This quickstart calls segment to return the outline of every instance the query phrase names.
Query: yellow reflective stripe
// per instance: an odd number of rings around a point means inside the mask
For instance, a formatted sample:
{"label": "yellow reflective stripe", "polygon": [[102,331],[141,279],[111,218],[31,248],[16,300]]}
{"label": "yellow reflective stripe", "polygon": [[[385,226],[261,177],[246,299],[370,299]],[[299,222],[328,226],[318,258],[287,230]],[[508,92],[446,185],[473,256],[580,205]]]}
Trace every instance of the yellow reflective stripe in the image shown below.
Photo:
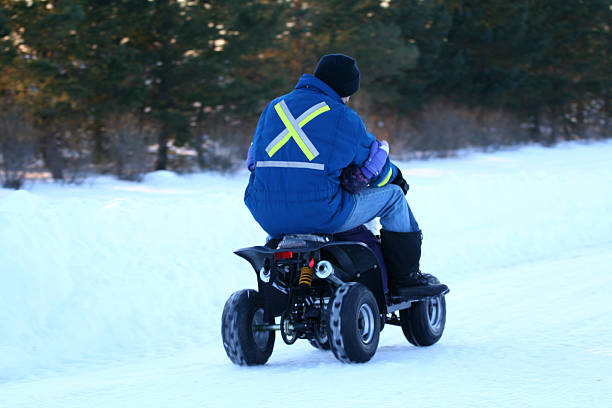
{"label": "yellow reflective stripe", "polygon": [[381,187],[388,183],[392,175],[394,169],[390,168],[388,173],[384,180],[383,180],[376,186]]}
{"label": "yellow reflective stripe", "polygon": [[275,145],[269,154],[271,158],[274,153],[271,152],[273,151],[275,152],[286,143],[289,137],[293,137],[300,148],[309,160],[313,160],[315,156],[308,148],[300,137],[295,129],[287,117],[285,113],[281,107],[280,103],[275,104],[275,109],[288,131],[288,137],[283,138],[280,142]]}
{"label": "yellow reflective stripe", "polygon": [[325,106],[320,108],[315,111],[309,115],[300,122],[299,121],[299,126],[302,127],[317,116],[325,112],[330,111],[330,110],[329,106]]}
{"label": "yellow reflective stripe", "polygon": [[273,147],[268,153],[269,157],[271,157],[292,138],[290,133],[286,133],[288,134],[284,137],[275,145]]}
{"label": "yellow reflective stripe", "polygon": [[301,138],[300,138],[296,133],[294,137],[298,145],[303,152],[305,154],[309,161],[312,161],[315,157],[314,155],[308,148]]}

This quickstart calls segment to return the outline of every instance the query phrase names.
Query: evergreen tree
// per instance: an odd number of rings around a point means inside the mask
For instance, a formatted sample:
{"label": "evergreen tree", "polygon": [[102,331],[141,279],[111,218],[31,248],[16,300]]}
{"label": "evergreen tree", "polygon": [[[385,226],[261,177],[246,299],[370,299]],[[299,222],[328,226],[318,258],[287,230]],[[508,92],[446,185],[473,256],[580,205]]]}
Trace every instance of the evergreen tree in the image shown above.
{"label": "evergreen tree", "polygon": [[[15,51],[11,37],[11,28],[8,20],[4,13],[2,8],[0,8],[0,69],[12,61],[15,56]],[[0,6],[3,6],[1,2]]]}
{"label": "evergreen tree", "polygon": [[520,77],[519,72],[529,61],[530,53],[524,49],[528,20],[528,6],[525,0],[512,2],[497,0],[491,0],[484,2],[456,1],[444,1],[447,13],[452,13],[452,27],[446,35],[437,63],[440,74],[430,87],[436,94],[455,95],[459,100],[468,101],[473,104],[500,106],[507,91],[515,88]]}
{"label": "evergreen tree", "polygon": [[[249,94],[243,92],[254,83],[246,78],[241,70],[249,61],[247,56],[257,55],[257,51],[269,46],[268,38],[274,35],[274,24],[269,25],[276,17],[272,6],[265,2],[251,2],[241,5],[236,1],[204,1],[181,2],[169,0],[142,3],[139,18],[132,27],[133,32],[129,45],[135,49],[144,68],[145,80],[149,87],[146,99],[147,106],[160,124],[158,156],[155,169],[165,169],[167,165],[167,142],[172,139],[181,144],[188,140],[190,121],[194,114],[194,106],[226,106],[230,108],[250,99]],[[195,117],[201,121],[202,114]],[[238,89],[242,91],[241,95],[236,94]],[[258,67],[251,67],[252,72]]]}
{"label": "evergreen tree", "polygon": [[431,87],[442,80],[446,63],[441,56],[442,48],[452,27],[452,6],[446,6],[438,0],[398,0],[390,3],[390,8],[401,31],[402,41],[416,47],[418,58],[415,65],[404,69],[401,80],[397,85],[402,96],[401,109],[418,109],[432,93]]}
{"label": "evergreen tree", "polygon": [[76,0],[67,0],[59,2],[21,1],[7,2],[3,4],[5,12],[10,13],[13,31],[20,33],[14,38],[16,48],[20,49],[21,56],[19,69],[23,71],[19,74],[22,81],[22,99],[28,103],[42,131],[40,147],[44,160],[54,179],[63,179],[64,162],[60,149],[70,132],[74,138],[84,119],[81,102],[85,90],[80,80],[84,67],[78,56],[80,45],[78,27],[84,16],[83,6]]}
{"label": "evergreen tree", "polygon": [[401,30],[394,19],[392,10],[376,0],[350,1],[346,0],[308,1],[308,7],[303,7],[303,2],[297,1],[293,2],[294,6],[290,11],[290,29],[286,38],[288,47],[294,47],[288,51],[295,66],[291,71],[296,77],[303,72],[313,72],[318,59],[324,54],[333,53],[345,53],[355,58],[362,74],[362,89],[351,102],[363,113],[372,112],[388,106],[393,106],[399,102],[398,84],[403,71],[414,66],[417,58],[417,50],[415,46],[402,40]]}
{"label": "evergreen tree", "polygon": [[[593,79],[600,84],[605,83],[610,71],[605,73],[604,45],[609,34],[605,34],[606,20],[610,15],[609,6],[602,1],[592,0],[572,0],[561,3],[545,0],[529,0],[529,7],[528,29],[526,35],[525,48],[530,56],[525,72],[513,96],[516,109],[532,119],[533,139],[553,144],[560,136],[560,132],[566,119],[565,110],[570,103],[579,103],[589,98],[588,94],[601,94],[601,90],[593,92]],[[551,130],[543,139],[539,131],[543,116],[547,117]],[[603,82],[595,80],[603,78]]]}

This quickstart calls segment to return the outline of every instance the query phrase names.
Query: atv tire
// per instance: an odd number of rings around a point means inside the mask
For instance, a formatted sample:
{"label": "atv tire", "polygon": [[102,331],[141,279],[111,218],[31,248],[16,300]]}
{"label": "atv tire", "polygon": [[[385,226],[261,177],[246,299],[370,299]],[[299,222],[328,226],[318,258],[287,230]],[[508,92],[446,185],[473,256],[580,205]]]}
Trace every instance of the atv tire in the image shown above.
{"label": "atv tire", "polygon": [[[328,332],[325,327],[321,327],[321,323],[317,323],[315,326],[315,332],[313,338],[309,338],[309,343],[314,347],[318,349],[326,351],[330,350],[330,346]],[[329,314],[328,312],[331,305],[331,299],[327,309],[323,309],[325,314],[326,312],[327,314],[326,325],[329,320]]]}
{"label": "atv tire", "polygon": [[315,348],[325,351],[329,351],[330,350],[330,346],[328,338],[326,333],[325,332],[325,337],[322,338],[320,337],[309,339],[309,343]]}
{"label": "atv tire", "polygon": [[[416,346],[429,346],[435,344],[441,337],[445,328],[446,312],[446,306],[444,294],[421,301],[413,303],[409,308],[400,311],[400,323],[403,332],[407,340],[412,344]],[[432,284],[439,284],[439,280],[431,275],[425,275],[429,279]]]}
{"label": "atv tire", "polygon": [[262,325],[266,323],[264,319],[263,298],[257,291],[249,289],[236,292],[230,296],[225,305],[222,317],[222,333],[223,345],[230,360],[237,365],[261,365],[266,363],[273,351],[275,336],[275,331],[255,331],[255,325]]}
{"label": "atv tire", "polygon": [[369,361],[375,353],[377,349],[381,327],[380,315],[377,303],[371,291],[362,284],[351,282],[340,286],[336,291],[330,309],[328,332],[329,343],[336,358],[344,363],[361,363]]}

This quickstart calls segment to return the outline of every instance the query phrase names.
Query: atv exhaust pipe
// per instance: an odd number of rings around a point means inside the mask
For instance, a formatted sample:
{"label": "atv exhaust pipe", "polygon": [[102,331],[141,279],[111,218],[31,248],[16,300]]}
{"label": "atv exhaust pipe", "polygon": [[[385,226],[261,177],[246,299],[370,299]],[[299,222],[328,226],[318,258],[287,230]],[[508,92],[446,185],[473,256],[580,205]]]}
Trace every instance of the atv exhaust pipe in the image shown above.
{"label": "atv exhaust pipe", "polygon": [[333,265],[327,261],[323,260],[318,262],[315,269],[315,273],[318,278],[323,279],[328,279],[335,283],[339,285],[345,283],[335,275]]}
{"label": "atv exhaust pipe", "polygon": [[268,268],[267,270],[265,266],[262,266],[259,273],[260,280],[265,283],[268,283],[270,280],[270,271]]}
{"label": "atv exhaust pipe", "polygon": [[324,260],[319,262],[318,261],[315,272],[318,278],[323,279],[325,279],[334,274],[334,269],[331,263],[327,261]]}

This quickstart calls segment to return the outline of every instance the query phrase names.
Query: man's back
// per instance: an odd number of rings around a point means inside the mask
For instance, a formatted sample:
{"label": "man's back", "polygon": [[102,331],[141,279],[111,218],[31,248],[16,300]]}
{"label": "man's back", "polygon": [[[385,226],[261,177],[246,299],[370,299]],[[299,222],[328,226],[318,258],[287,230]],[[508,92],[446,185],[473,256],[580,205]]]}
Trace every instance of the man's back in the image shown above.
{"label": "man's back", "polygon": [[340,187],[340,175],[343,168],[355,163],[361,164],[367,157],[369,147],[374,139],[366,133],[363,123],[356,113],[344,105],[337,93],[326,84],[312,75],[303,75],[294,91],[271,102],[262,113],[254,138],[253,153],[255,168],[245,194],[245,203],[264,230],[274,237],[287,233],[305,233],[309,232],[332,233],[346,220],[354,204],[354,197]]}

